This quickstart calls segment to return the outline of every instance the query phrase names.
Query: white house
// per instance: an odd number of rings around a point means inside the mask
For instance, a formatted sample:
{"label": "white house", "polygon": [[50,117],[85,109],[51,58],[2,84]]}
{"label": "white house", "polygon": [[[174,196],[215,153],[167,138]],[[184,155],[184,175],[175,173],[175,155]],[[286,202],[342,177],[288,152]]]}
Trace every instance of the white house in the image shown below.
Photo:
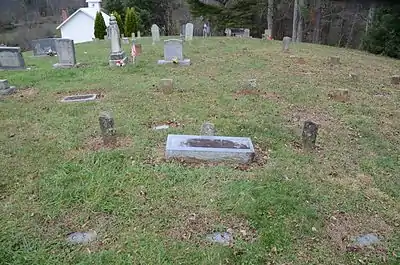
{"label": "white house", "polygon": [[102,14],[106,25],[108,28],[109,24],[110,16],[105,13],[101,11],[101,4],[102,0],[86,0],[88,7],[80,8],[59,25],[57,28],[61,30],[61,37],[74,40],[74,43],[79,43],[92,41],[94,37],[94,24],[96,15],[99,10]]}

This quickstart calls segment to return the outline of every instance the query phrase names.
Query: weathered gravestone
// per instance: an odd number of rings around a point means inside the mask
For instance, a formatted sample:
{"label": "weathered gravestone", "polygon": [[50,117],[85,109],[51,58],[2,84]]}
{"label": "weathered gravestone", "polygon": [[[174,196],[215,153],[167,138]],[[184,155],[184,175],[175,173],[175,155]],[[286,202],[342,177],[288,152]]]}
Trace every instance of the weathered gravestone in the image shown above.
{"label": "weathered gravestone", "polygon": [[131,35],[131,39],[134,40],[136,38],[135,33],[132,33]]}
{"label": "weathered gravestone", "polygon": [[153,42],[151,43],[155,44],[155,42],[159,42],[160,40],[160,31],[159,27],[155,24],[153,24],[151,28],[152,40]]}
{"label": "weathered gravestone", "polygon": [[243,37],[250,38],[250,29],[244,29],[244,32]]}
{"label": "weathered gravestone", "polygon": [[288,52],[289,50],[289,46],[291,42],[291,38],[286,36],[286,37],[283,38],[282,43],[282,48],[283,52]]}
{"label": "weathered gravestone", "polygon": [[110,20],[110,24],[109,29],[110,27],[111,46],[111,50],[109,58],[109,65],[112,66],[122,66],[126,64],[128,60],[128,59],[125,53],[122,49],[121,46],[120,31],[117,24],[115,16],[111,15]]}
{"label": "weathered gravestone", "polygon": [[227,37],[231,37],[232,33],[232,30],[230,28],[226,28],[225,31],[225,33]]}
{"label": "weathered gravestone", "polygon": [[45,56],[50,54],[51,52],[52,54],[56,53],[55,38],[48,38],[46,39],[42,39],[32,40],[33,55],[36,56]]}
{"label": "weathered gravestone", "polygon": [[160,82],[160,89],[165,93],[172,93],[173,91],[173,79],[161,79]]}
{"label": "weathered gravestone", "polygon": [[165,40],[164,43],[164,60],[160,60],[159,59],[158,64],[166,64],[173,63],[183,65],[190,65],[190,59],[184,59],[183,56],[183,41],[178,39],[171,39],[169,40]]}
{"label": "weathered gravestone", "polygon": [[103,141],[104,145],[116,144],[116,131],[114,127],[114,120],[111,113],[107,112],[101,112],[99,118],[99,123]]}
{"label": "weathered gravestone", "polygon": [[140,39],[141,37],[141,32],[139,31],[137,31],[137,38]]}
{"label": "weathered gravestone", "polygon": [[74,41],[69,39],[63,39],[59,38],[61,39],[55,39],[55,45],[57,52],[59,63],[53,65],[54,68],[71,68],[76,66],[76,62],[75,51]]}
{"label": "weathered gravestone", "polygon": [[340,64],[340,57],[336,56],[331,56],[330,58],[329,56],[329,61],[331,65],[336,65]]}
{"label": "weathered gravestone", "polygon": [[8,95],[12,94],[16,92],[16,90],[15,86],[10,86],[8,82],[8,80],[0,80],[0,95]]}
{"label": "weathered gravestone", "polygon": [[311,121],[305,121],[303,129],[302,136],[303,148],[306,150],[313,150],[315,147],[316,140],[318,133],[318,125],[314,123]]}
{"label": "weathered gravestone", "polygon": [[200,132],[200,135],[207,136],[214,136],[216,132],[216,130],[214,124],[213,124],[209,122],[206,122],[202,124]]}
{"label": "weathered gravestone", "polygon": [[240,163],[251,163],[255,155],[254,147],[250,138],[240,137],[210,136],[180,135],[173,135],[169,134],[167,139],[165,155],[167,160],[170,159],[181,159],[190,161],[194,159],[215,162],[226,161]]}
{"label": "weathered gravestone", "polygon": [[14,47],[0,46],[0,70],[12,70],[25,69],[25,62],[23,57],[21,51],[20,47]]}
{"label": "weathered gravestone", "polygon": [[264,35],[263,33],[262,35],[262,39],[265,39],[270,40],[271,38],[271,36],[272,34],[270,29],[265,29]]}
{"label": "weathered gravestone", "polygon": [[187,23],[185,27],[185,41],[191,41],[193,38],[193,27],[194,27],[192,23]]}

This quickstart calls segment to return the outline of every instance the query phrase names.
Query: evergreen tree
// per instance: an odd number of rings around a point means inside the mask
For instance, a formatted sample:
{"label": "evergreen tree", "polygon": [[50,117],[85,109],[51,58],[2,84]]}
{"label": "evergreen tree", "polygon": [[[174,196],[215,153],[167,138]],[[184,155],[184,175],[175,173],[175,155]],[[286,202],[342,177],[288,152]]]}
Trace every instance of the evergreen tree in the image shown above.
{"label": "evergreen tree", "polygon": [[400,59],[400,5],[395,5],[379,8],[378,10],[372,26],[368,31],[363,41],[363,48],[368,51],[375,54],[380,54]]}
{"label": "evergreen tree", "polygon": [[136,33],[139,28],[139,17],[134,8],[127,8],[126,12],[125,21],[125,36],[127,37],[132,35],[132,33]]}
{"label": "evergreen tree", "polygon": [[107,33],[107,28],[103,17],[101,13],[102,12],[97,12],[95,19],[94,28],[94,34],[95,38],[102,39],[104,39],[104,37]]}
{"label": "evergreen tree", "polygon": [[[118,13],[119,14],[123,15],[124,9],[124,5],[122,1],[123,0],[106,0],[103,4],[104,7],[107,12],[108,10],[108,13],[114,12],[114,11]],[[124,29],[120,28],[120,32],[121,31]]]}
{"label": "evergreen tree", "polygon": [[116,19],[117,24],[120,31],[120,34],[122,34],[124,30],[124,23],[123,25],[122,19],[120,15],[117,11],[114,11],[112,14]]}

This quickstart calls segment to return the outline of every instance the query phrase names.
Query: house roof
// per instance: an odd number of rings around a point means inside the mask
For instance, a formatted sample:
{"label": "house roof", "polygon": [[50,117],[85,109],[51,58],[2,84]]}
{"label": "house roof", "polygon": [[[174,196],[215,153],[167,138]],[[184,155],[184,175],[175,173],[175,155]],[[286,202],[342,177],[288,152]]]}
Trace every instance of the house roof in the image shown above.
{"label": "house roof", "polygon": [[[97,12],[98,11],[94,8],[81,8],[79,9],[71,15],[56,28],[57,30],[59,29],[65,24],[73,17],[80,12],[82,12],[90,17],[94,20],[96,16]],[[105,13],[101,11],[103,17],[105,21],[106,26],[108,27],[109,25],[110,16]]]}

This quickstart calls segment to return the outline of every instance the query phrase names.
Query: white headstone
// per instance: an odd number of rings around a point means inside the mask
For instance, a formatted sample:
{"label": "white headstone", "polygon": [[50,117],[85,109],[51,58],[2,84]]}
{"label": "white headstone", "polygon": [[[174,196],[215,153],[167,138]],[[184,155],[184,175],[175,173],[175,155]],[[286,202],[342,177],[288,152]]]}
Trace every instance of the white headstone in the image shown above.
{"label": "white headstone", "polygon": [[191,41],[193,38],[193,24],[191,23],[187,23],[185,27],[185,41]]}
{"label": "white headstone", "polygon": [[249,38],[250,36],[250,29],[245,29],[244,32],[244,37],[245,37]]}
{"label": "white headstone", "polygon": [[156,42],[160,41],[160,34],[159,27],[155,24],[153,24],[151,28],[151,32],[152,36],[153,44]]}
{"label": "white headstone", "polygon": [[141,32],[139,31],[137,31],[137,38],[141,38]]}

